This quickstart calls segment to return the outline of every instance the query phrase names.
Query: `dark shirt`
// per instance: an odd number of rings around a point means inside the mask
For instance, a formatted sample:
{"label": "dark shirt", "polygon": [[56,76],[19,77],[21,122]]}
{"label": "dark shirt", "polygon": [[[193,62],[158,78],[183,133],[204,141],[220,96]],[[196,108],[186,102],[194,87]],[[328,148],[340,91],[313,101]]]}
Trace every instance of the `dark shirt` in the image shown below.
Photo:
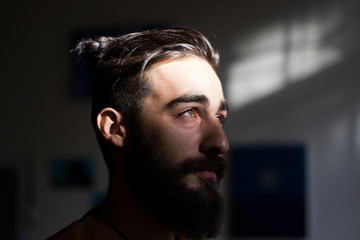
{"label": "dark shirt", "polygon": [[122,235],[103,218],[99,211],[99,207],[95,207],[87,213],[80,219],[74,222],[54,235],[50,236],[47,240],[108,240],[127,240]]}

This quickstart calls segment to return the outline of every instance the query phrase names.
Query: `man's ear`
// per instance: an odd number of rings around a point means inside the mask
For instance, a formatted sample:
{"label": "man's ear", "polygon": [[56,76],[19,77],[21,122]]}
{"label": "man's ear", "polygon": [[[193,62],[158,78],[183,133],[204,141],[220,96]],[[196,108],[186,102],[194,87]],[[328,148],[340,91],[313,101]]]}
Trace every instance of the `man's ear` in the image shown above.
{"label": "man's ear", "polygon": [[126,127],[124,123],[124,116],[113,108],[107,107],[109,108],[104,108],[98,115],[96,121],[97,119],[97,126],[105,140],[109,142],[118,147],[123,147],[124,145],[126,134]]}

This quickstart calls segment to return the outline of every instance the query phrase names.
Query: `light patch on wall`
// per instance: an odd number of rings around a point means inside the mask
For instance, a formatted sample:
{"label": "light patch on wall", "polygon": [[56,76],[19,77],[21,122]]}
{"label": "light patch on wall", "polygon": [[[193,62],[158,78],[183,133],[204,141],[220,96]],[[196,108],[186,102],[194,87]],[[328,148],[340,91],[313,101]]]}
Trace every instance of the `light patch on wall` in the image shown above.
{"label": "light patch on wall", "polygon": [[229,77],[227,87],[227,95],[231,107],[237,109],[247,104],[265,97],[279,90],[296,81],[303,80],[340,61],[342,58],[340,50],[324,44],[324,40],[330,27],[325,25],[330,23],[319,22],[321,21],[314,19],[290,24],[278,23],[254,34],[246,40],[238,41],[234,47],[234,52],[239,60],[234,62],[229,69]]}
{"label": "light patch on wall", "polygon": [[282,72],[283,55],[279,52],[274,52],[262,55],[246,57],[240,61],[235,63],[231,66],[230,71],[227,93],[229,102],[232,108],[236,108],[265,96],[280,89],[284,84]]}

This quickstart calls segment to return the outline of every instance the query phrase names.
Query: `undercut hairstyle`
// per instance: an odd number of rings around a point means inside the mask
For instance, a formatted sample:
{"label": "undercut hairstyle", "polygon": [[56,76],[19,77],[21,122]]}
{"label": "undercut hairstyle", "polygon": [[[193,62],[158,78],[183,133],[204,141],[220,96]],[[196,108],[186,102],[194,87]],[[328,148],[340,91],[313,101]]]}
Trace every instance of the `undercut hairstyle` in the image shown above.
{"label": "undercut hairstyle", "polygon": [[181,27],[173,27],[175,28],[156,29],[140,32],[132,33],[117,37],[107,37],[103,36],[92,39],[86,39],[79,42],[74,50],[87,64],[89,71],[95,74],[95,80],[93,88],[91,121],[96,132],[99,144],[105,157],[104,148],[105,143],[96,125],[96,119],[99,112],[104,108],[109,107],[113,108],[127,117],[135,117],[141,112],[143,100],[151,94],[151,86],[144,76],[147,70],[153,65],[162,61],[174,60],[190,56],[195,56],[207,61],[215,70],[219,62],[219,55],[217,50],[204,35],[194,29]]}

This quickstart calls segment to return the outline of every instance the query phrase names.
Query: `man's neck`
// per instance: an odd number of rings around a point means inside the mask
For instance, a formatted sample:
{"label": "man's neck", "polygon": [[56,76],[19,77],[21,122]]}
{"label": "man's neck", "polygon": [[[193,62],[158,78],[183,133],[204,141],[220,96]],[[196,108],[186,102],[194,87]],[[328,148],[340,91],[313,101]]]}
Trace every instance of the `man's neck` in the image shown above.
{"label": "man's neck", "polygon": [[165,240],[175,240],[175,232],[159,224],[157,220],[149,214],[140,206],[137,203],[127,189],[123,186],[119,186],[115,187],[110,185],[108,193],[105,202],[101,207],[100,210],[103,216],[120,232],[127,238],[130,240],[146,240],[150,239]]}

